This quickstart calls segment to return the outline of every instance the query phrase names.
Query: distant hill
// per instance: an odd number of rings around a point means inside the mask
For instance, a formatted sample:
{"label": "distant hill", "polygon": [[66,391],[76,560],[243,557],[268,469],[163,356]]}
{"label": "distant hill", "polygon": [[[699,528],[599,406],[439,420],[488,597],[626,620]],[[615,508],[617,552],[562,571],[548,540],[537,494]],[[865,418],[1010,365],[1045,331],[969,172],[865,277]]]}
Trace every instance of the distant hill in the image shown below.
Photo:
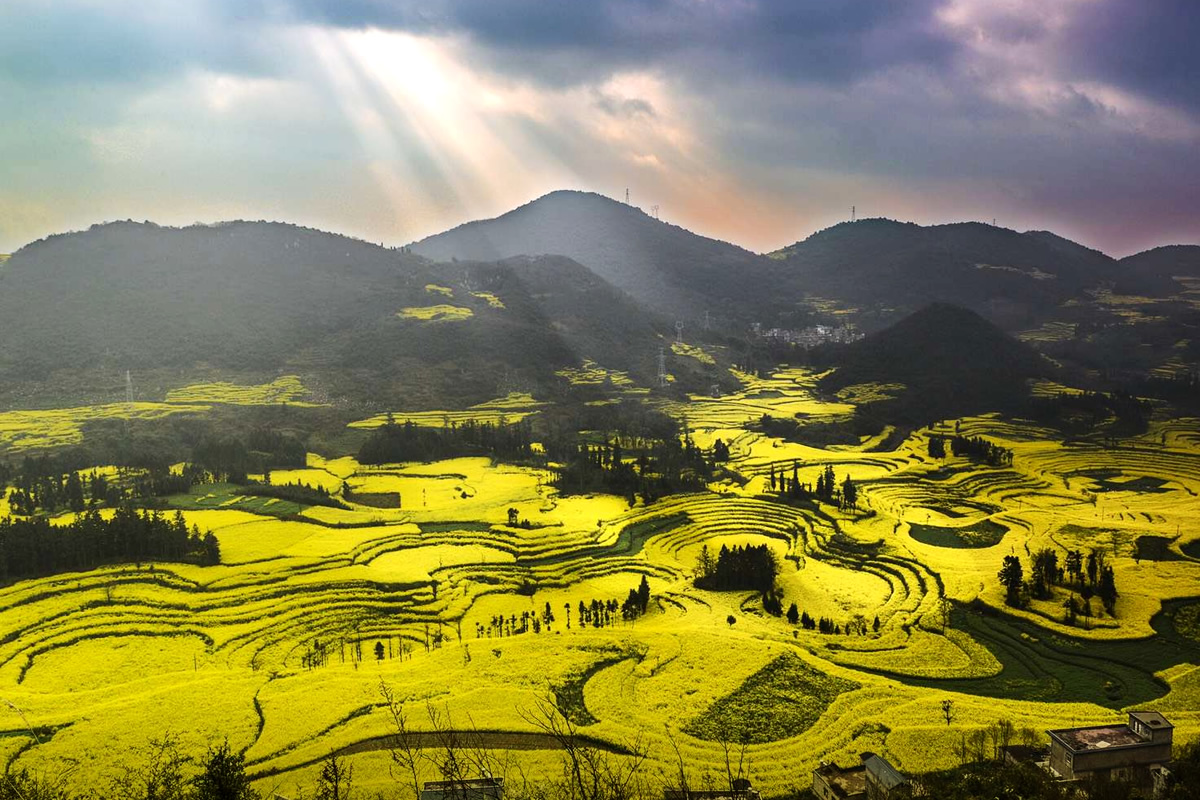
{"label": "distant hill", "polygon": [[556,384],[556,371],[601,354],[609,369],[639,369],[626,355],[649,352],[658,333],[645,310],[581,266],[563,258],[542,262],[437,264],[425,258],[328,233],[277,223],[240,222],[178,229],[133,223],[109,224],[36,242],[11,256],[0,279],[0,379],[71,385],[77,372],[153,372],[162,380],[186,381],[191,370],[273,375],[283,370],[297,372],[332,397],[385,405],[404,403],[416,408],[484,400],[510,389],[539,390]]}
{"label": "distant hill", "polygon": [[1200,278],[1200,245],[1174,245],[1156,248],[1124,258],[1118,264],[1118,275],[1114,289],[1119,294],[1155,297],[1168,297],[1179,293],[1186,288],[1177,281],[1175,277]]}
{"label": "distant hill", "polygon": [[832,392],[858,384],[901,384],[905,387],[895,400],[886,401],[874,410],[896,420],[917,424],[964,414],[1018,407],[1028,395],[1028,380],[1047,374],[1049,365],[1032,348],[1015,340],[971,310],[940,303],[926,307],[887,328],[828,354],[836,369],[822,380],[821,389]]}
{"label": "distant hill", "polygon": [[1008,330],[1019,330],[1051,317],[1060,304],[1079,295],[1084,288],[1098,285],[1116,276],[1116,262],[1106,255],[1044,231],[1023,233],[980,223],[961,223],[928,227],[880,219],[838,224],[771,255],[779,265],[777,285],[789,286],[859,308],[885,320],[938,301],[972,308]]}
{"label": "distant hill", "polygon": [[635,207],[596,194],[573,191],[556,191],[494,219],[471,222],[413,244],[412,251],[443,262],[453,258],[491,261],[519,255],[558,254],[574,259],[651,309],[696,321],[707,311],[722,318],[734,312],[761,312],[768,306],[789,302],[764,280],[770,265],[763,257],[736,246],[694,234],[682,228],[656,220]]}

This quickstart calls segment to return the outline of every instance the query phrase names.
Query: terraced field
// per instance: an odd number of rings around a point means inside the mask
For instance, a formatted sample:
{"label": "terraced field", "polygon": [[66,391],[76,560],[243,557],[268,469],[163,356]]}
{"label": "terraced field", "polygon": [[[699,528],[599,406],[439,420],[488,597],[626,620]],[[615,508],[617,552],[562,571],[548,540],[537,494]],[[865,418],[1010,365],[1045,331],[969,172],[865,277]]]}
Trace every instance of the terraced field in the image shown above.
{"label": "terraced field", "polygon": [[[948,423],[1014,450],[1013,465],[999,468],[928,456],[929,430],[918,431],[890,452],[869,452],[870,443],[826,450],[767,438],[744,427],[765,413],[827,420],[853,409],[815,399],[811,374],[795,369],[762,380],[748,377],[740,393],[663,406],[686,420],[702,446],[719,438],[731,444],[730,476],[703,492],[632,505],[612,496],[559,497],[545,471],[472,459],[366,468],[349,459],[310,458],[306,468],[271,475],[277,484],[299,480],[338,493],[348,484],[347,509],[254,504],[226,486],[172,500],[188,521],[218,536],[223,564],[213,567],[141,563],[17,583],[0,590],[0,740],[5,759],[34,770],[76,763],[70,779],[83,783],[107,775],[111,751],[142,752],[148,738],[172,731],[193,751],[228,735],[265,791],[308,783],[322,757],[346,753],[364,790],[392,782],[383,744],[393,725],[379,688],[382,680],[407,704],[416,728],[427,731],[426,703],[480,734],[504,763],[530,770],[550,769],[554,756],[526,713],[542,698],[559,705],[588,737],[616,753],[640,736],[655,770],[674,771],[677,749],[697,778],[723,762],[721,739],[747,736],[751,778],[767,793],[805,786],[818,760],[852,761],[863,749],[883,752],[904,770],[949,766],[963,732],[1003,717],[1036,730],[1117,719],[1123,707],[1154,705],[1169,715],[1182,741],[1200,736],[1200,502],[1200,430],[1195,420],[1159,420],[1145,436],[1117,448],[1062,443],[1048,431],[987,416]],[[1005,555],[1105,546],[1120,592],[1114,617],[1097,608],[1088,625],[1067,625],[1057,600],[1006,611],[996,574]],[[783,603],[838,624],[840,633],[819,633],[766,614],[756,593],[697,590],[691,576],[701,548],[765,543],[778,556]],[[858,509],[777,501],[768,488],[772,473],[812,482],[829,465],[861,488]],[[645,576],[654,598],[645,617],[601,628],[580,624],[578,604],[623,599]],[[419,424],[444,424],[446,419],[513,419],[538,409],[533,397],[513,396],[469,409],[428,413]],[[354,504],[353,492],[399,492],[399,509]],[[953,724],[943,719],[942,701],[954,704]],[[529,524],[509,527],[509,508]]]}

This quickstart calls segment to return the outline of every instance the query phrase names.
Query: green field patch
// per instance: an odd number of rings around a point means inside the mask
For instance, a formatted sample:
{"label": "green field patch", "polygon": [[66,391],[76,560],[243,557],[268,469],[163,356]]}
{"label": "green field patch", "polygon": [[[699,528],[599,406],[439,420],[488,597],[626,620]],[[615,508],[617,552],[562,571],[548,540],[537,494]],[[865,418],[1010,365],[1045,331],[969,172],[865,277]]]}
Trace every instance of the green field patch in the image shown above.
{"label": "green field patch", "polygon": [[167,501],[171,508],[186,510],[235,510],[275,517],[288,517],[298,514],[306,507],[296,502],[269,497],[256,496],[252,494],[254,488],[226,483],[198,484],[189,493],[170,496]]}
{"label": "green field patch", "polygon": [[1194,612],[1186,612],[1181,622],[1178,615],[1197,600],[1164,602],[1162,611],[1151,620],[1156,636],[1139,639],[1115,640],[1093,640],[1059,634],[991,609],[976,610],[956,609],[952,616],[952,627],[968,634],[989,650],[1003,666],[998,674],[984,678],[938,679],[891,675],[898,680],[915,685],[998,698],[1044,702],[1089,702],[1115,709],[1147,703],[1166,694],[1168,687],[1155,673],[1179,663],[1200,660],[1200,642],[1194,628]]}
{"label": "green field patch", "polygon": [[602,670],[631,658],[641,659],[645,653],[635,648],[613,646],[597,649],[603,657],[581,670],[570,673],[562,680],[551,685],[558,711],[574,724],[584,726],[595,724],[600,721],[587,708],[584,697],[584,689],[588,681],[596,674]]}
{"label": "green field patch", "polygon": [[909,532],[913,539],[927,545],[949,548],[963,549],[992,547],[1000,542],[1008,531],[1007,527],[991,520],[983,520],[968,526],[960,527],[947,527],[914,523],[910,525]]}
{"label": "green field patch", "polygon": [[1170,548],[1175,538],[1162,536],[1145,535],[1137,537],[1136,544],[1136,556],[1139,560],[1162,561],[1182,560],[1181,556]]}
{"label": "green field patch", "polygon": [[422,533],[438,533],[463,531],[468,532],[486,532],[492,529],[492,523],[477,521],[448,521],[446,522],[420,522],[416,523]]}
{"label": "green field patch", "polygon": [[1097,492],[1134,492],[1148,494],[1156,494],[1172,491],[1165,480],[1150,476],[1129,477],[1118,470],[1105,469],[1083,471],[1078,473],[1095,481]]}
{"label": "green field patch", "polygon": [[1178,607],[1174,614],[1173,623],[1176,631],[1181,635],[1196,642],[1200,642],[1200,603],[1191,603]]}
{"label": "green field patch", "polygon": [[710,741],[726,741],[756,744],[778,741],[796,736],[811,728],[834,700],[843,693],[860,688],[860,684],[825,674],[811,667],[793,653],[787,653],[775,659],[745,680],[737,690],[713,703],[704,713],[690,721],[683,729],[686,734]]}

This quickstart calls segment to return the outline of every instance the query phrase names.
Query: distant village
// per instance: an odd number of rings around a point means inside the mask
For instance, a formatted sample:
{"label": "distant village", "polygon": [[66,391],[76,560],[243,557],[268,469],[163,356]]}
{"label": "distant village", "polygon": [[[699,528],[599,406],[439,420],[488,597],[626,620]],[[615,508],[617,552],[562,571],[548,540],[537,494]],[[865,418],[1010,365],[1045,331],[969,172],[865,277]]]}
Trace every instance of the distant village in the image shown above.
{"label": "distant village", "polygon": [[810,348],[829,343],[850,343],[863,338],[864,334],[851,324],[835,326],[827,325],[817,325],[798,330],[778,328],[764,329],[759,322],[751,325],[752,333],[759,337],[806,348]]}

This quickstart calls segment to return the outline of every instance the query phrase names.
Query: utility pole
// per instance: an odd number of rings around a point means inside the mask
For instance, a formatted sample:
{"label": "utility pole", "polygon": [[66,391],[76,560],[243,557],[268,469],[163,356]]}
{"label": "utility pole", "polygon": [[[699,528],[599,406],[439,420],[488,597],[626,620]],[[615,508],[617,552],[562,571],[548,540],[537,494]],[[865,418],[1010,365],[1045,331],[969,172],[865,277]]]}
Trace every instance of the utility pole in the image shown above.
{"label": "utility pole", "polygon": [[627,205],[630,203],[630,199],[629,188],[627,187],[625,191],[625,202]]}
{"label": "utility pole", "polygon": [[852,215],[851,220],[852,222],[856,221],[856,206],[852,206]]}

